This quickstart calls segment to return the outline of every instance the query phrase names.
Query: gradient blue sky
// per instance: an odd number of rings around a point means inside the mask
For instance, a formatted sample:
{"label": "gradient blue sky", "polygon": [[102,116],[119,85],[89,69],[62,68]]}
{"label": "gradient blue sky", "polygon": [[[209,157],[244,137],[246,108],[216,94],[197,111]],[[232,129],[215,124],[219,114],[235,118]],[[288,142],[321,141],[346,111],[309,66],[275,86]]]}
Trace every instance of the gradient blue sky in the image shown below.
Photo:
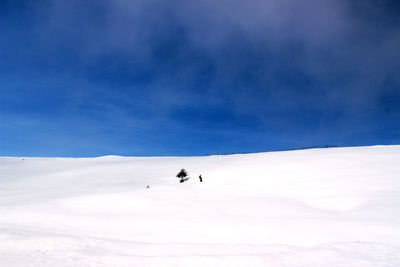
{"label": "gradient blue sky", "polygon": [[68,0],[18,1],[0,0],[0,156],[95,156],[111,154],[140,156],[163,155],[202,155],[211,153],[256,152],[326,145],[350,146],[384,144],[400,144],[400,1],[340,0],[258,0],[246,1],[232,0],[172,1],[152,0]]}

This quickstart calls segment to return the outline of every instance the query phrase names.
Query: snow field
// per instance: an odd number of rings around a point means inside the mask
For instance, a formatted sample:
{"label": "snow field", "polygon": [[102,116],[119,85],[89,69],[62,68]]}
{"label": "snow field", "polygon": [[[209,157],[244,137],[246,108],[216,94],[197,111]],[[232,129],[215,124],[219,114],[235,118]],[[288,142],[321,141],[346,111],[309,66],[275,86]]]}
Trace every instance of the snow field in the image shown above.
{"label": "snow field", "polygon": [[[318,149],[223,156],[172,158],[143,158],[110,156],[95,158],[0,158],[0,266],[234,266],[400,266],[400,146],[365,147]],[[189,172],[189,180],[181,184],[175,174],[183,167]],[[204,180],[202,184],[197,178],[201,173]]]}

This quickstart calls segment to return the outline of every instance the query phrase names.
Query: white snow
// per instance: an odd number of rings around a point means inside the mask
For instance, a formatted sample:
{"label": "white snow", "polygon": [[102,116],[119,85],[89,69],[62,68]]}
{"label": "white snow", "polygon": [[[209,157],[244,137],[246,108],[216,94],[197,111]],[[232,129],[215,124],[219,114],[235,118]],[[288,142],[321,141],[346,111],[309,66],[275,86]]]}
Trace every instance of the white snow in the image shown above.
{"label": "white snow", "polygon": [[[10,267],[21,266],[59,267],[70,266],[247,266],[352,266],[400,266],[400,145],[364,147],[319,149],[222,156],[145,158],[110,156],[96,158],[0,158],[0,266]],[[181,185],[176,175],[181,168],[188,170],[190,179]],[[204,182],[200,183],[198,177],[201,173]]]}

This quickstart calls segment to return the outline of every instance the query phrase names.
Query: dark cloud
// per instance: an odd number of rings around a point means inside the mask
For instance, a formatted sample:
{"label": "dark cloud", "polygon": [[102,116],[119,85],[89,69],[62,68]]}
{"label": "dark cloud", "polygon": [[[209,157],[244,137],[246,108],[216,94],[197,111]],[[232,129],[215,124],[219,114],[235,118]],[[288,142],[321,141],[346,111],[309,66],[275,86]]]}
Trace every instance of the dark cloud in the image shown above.
{"label": "dark cloud", "polygon": [[390,80],[396,80],[400,60],[398,50],[400,44],[399,23],[387,18],[388,2],[384,5],[375,2],[327,1],[244,1],[168,1],[102,1],[51,1],[43,20],[37,25],[42,37],[47,41],[51,39],[63,48],[67,46],[79,53],[80,59],[89,66],[103,63],[113,71],[113,59],[117,62],[116,72],[126,73],[126,76],[133,77],[137,74],[139,80],[148,75],[153,76],[148,79],[158,85],[159,80],[169,83],[171,88],[182,84],[194,87],[190,82],[201,78],[202,72],[211,72],[203,74],[208,85],[222,91],[226,86],[228,98],[233,90],[253,93],[286,90],[300,91],[310,98],[309,89],[322,98],[343,101],[358,97],[361,104],[373,101],[382,89],[382,84]]}

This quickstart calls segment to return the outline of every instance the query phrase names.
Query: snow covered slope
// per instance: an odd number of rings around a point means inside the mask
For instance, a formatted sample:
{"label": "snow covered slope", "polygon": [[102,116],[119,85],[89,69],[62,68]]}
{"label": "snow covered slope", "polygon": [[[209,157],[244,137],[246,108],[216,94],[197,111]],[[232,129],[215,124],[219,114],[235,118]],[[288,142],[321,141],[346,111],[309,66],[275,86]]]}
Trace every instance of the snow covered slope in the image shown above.
{"label": "snow covered slope", "polygon": [[[400,266],[400,146],[376,146],[374,147],[336,148],[221,156],[178,158],[144,158],[109,156],[97,158],[0,158],[0,266],[108,266],[327,266]],[[189,171],[190,179],[181,185],[175,176],[182,167]],[[203,175],[204,183],[199,183],[198,174]]]}

